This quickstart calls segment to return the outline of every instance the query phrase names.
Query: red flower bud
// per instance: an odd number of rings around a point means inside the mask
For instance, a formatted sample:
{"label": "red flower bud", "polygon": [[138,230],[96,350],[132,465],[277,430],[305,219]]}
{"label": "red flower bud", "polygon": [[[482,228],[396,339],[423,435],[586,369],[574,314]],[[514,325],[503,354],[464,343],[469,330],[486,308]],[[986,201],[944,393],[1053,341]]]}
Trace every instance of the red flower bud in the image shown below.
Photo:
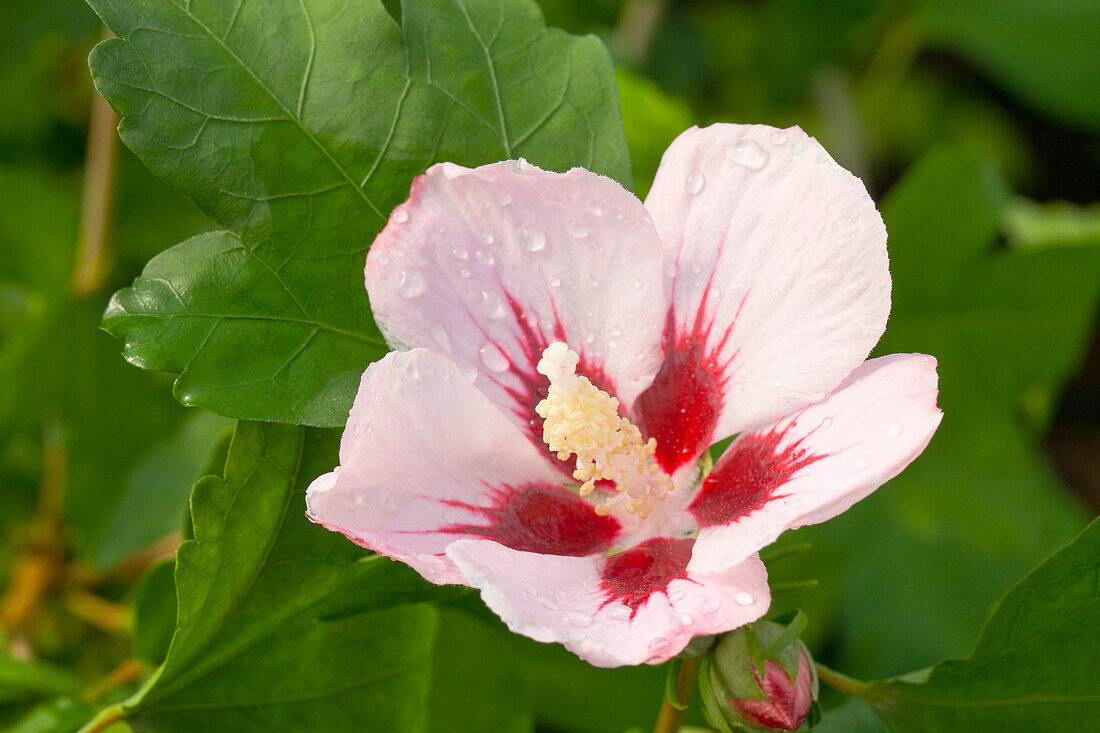
{"label": "red flower bud", "polygon": [[763,680],[757,670],[752,671],[761,690],[767,695],[767,699],[728,698],[727,703],[747,723],[770,729],[793,731],[798,729],[807,718],[813,699],[813,677],[810,660],[804,651],[799,651],[797,681],[793,681],[780,664],[770,659],[766,660]]}

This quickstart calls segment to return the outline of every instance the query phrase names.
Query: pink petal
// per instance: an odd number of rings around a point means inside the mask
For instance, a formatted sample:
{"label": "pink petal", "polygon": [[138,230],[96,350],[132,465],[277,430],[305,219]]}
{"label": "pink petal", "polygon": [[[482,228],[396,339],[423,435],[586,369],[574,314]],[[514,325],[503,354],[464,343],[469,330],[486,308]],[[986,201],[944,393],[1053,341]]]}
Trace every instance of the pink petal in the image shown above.
{"label": "pink petal", "polygon": [[419,348],[409,352],[391,353],[365,371],[340,447],[340,468],[315,480],[306,494],[309,517],[367,547],[407,563],[436,583],[462,583],[463,577],[443,553],[448,544],[463,537],[489,538],[518,549],[578,556],[604,551],[619,538],[619,524],[613,517],[597,517],[592,505],[562,487],[560,474],[506,417],[444,357]]}
{"label": "pink petal", "polygon": [[[481,589],[484,602],[505,621],[512,630],[542,642],[559,642],[593,665],[604,667],[664,662],[679,653],[694,636],[724,632],[760,618],[770,605],[766,571],[756,556],[718,574],[688,573],[688,557],[677,544],[692,541],[662,538],[609,558],[554,557],[517,551],[489,541],[461,540],[451,545],[446,552],[466,576],[469,583]],[[641,563],[630,557],[631,552],[647,555]]]}
{"label": "pink petal", "polygon": [[660,277],[662,250],[646,210],[636,198],[613,181],[579,168],[563,174],[544,171],[523,161],[510,161],[469,169],[450,164],[438,164],[414,181],[409,201],[396,209],[368,254],[365,280],[376,320],[394,348],[424,347],[449,357],[541,447],[541,422],[532,409],[545,394],[547,381],[534,370],[544,348],[555,340],[564,341],[582,356],[579,371],[616,396],[627,409],[650,382],[661,360],[660,340],[666,305]]}
{"label": "pink petal", "polygon": [[688,507],[702,528],[690,568],[693,572],[718,571],[738,563],[777,538],[785,530],[823,521],[841,513],[904,469],[926,446],[943,416],[935,404],[938,392],[934,358],[922,355],[893,355],[866,361],[827,399],[767,427],[739,437],[724,453]]}
{"label": "pink petal", "polygon": [[658,456],[668,472],[692,459],[711,442],[773,420],[824,397],[866,358],[884,330],[891,301],[884,225],[862,182],[838,166],[815,140],[796,128],[720,124],[684,132],[667,150],[646,203],[664,245],[673,295],[666,332],[667,358],[651,389],[641,396],[634,411],[659,443]]}

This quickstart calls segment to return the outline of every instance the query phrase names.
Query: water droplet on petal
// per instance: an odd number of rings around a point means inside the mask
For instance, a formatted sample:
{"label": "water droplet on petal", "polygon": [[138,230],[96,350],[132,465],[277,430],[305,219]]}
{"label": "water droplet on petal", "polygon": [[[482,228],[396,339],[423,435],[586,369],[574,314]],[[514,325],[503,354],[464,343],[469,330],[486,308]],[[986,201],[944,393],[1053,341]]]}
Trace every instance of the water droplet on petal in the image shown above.
{"label": "water droplet on petal", "polygon": [[828,429],[832,424],[834,420],[830,417],[826,417],[822,420],[821,427],[823,429]]}
{"label": "water droplet on petal", "polygon": [[668,596],[670,602],[675,603],[682,601],[686,596],[686,592],[679,590],[672,593]]}
{"label": "water droplet on petal", "polygon": [[520,234],[520,238],[521,244],[526,251],[533,252],[537,252],[543,250],[546,244],[546,237],[541,231],[524,228]]}
{"label": "water droplet on petal", "polygon": [[415,298],[423,294],[427,289],[427,284],[424,278],[418,273],[414,271],[403,271],[397,286],[398,293],[404,298],[409,299]]}
{"label": "water droplet on petal", "polygon": [[889,441],[897,438],[903,433],[903,426],[899,423],[892,423],[887,429],[885,436]]}
{"label": "water droplet on petal", "polygon": [[705,185],[705,178],[703,172],[697,172],[688,176],[685,181],[685,188],[688,193],[692,195],[696,195],[701,192]]}
{"label": "water droplet on petal", "polygon": [[508,358],[496,345],[491,342],[487,342],[479,349],[479,357],[481,362],[490,372],[499,373],[508,369],[510,362]]}
{"label": "water droplet on petal", "polygon": [[573,236],[577,238],[583,238],[589,233],[584,223],[579,220],[573,219],[568,222],[567,227],[568,232]]}
{"label": "water droplet on petal", "polygon": [[630,618],[631,614],[630,608],[621,604],[619,604],[612,607],[608,613],[611,618],[617,620],[626,620]]}
{"label": "water droplet on petal", "polygon": [[475,259],[484,266],[492,266],[495,260],[494,256],[491,251],[479,248],[475,253]]}
{"label": "water droplet on petal", "polygon": [[548,610],[555,611],[560,610],[560,606],[554,598],[546,596],[540,596],[538,600],[541,605]]}
{"label": "water droplet on petal", "polygon": [[404,206],[400,206],[395,208],[391,216],[392,220],[398,224],[408,222],[409,216],[408,210]]}
{"label": "water droplet on petal", "polygon": [[720,609],[721,603],[717,599],[711,598],[702,604],[701,609],[704,614],[714,614]]}
{"label": "water droplet on petal", "polygon": [[754,141],[746,138],[739,141],[726,150],[727,157],[735,163],[753,171],[758,171],[764,168],[768,161],[769,154]]}
{"label": "water droplet on petal", "polygon": [[457,247],[452,250],[452,254],[456,259],[461,260],[466,260],[469,258],[469,254],[467,250],[462,247]]}
{"label": "water droplet on petal", "polygon": [[742,592],[737,593],[734,599],[737,604],[741,606],[747,606],[752,605],[755,599],[750,593],[742,591]]}
{"label": "water droplet on petal", "polygon": [[488,244],[492,244],[495,238],[493,234],[488,232],[482,235],[482,241]]}
{"label": "water droplet on petal", "polygon": [[561,282],[559,278],[555,276],[551,276],[547,279],[550,286],[556,288],[560,286]]}
{"label": "water droplet on petal", "polygon": [[771,142],[775,145],[782,145],[786,143],[789,135],[787,130],[779,130],[771,134]]}
{"label": "water droplet on petal", "polygon": [[505,314],[505,310],[503,302],[499,295],[493,292],[487,291],[481,291],[481,314],[487,318],[494,319],[502,318]]}
{"label": "water droplet on petal", "polygon": [[655,638],[648,646],[650,653],[655,654],[659,653],[669,647],[670,643],[667,639],[661,638]]}
{"label": "water droplet on petal", "polygon": [[669,260],[665,263],[663,269],[664,276],[668,278],[672,278],[676,275],[677,269],[677,265],[676,261]]}
{"label": "water droplet on petal", "polygon": [[471,272],[470,270],[466,268],[462,268],[461,270],[460,268],[460,273],[461,277],[465,278],[469,278],[471,276]]}
{"label": "water droplet on petal", "polygon": [[512,200],[511,196],[506,191],[498,190],[493,192],[493,199],[498,206],[507,206]]}
{"label": "water droplet on petal", "polygon": [[859,457],[854,463],[855,470],[863,470],[867,468],[868,464],[867,460],[863,457]]}
{"label": "water droplet on petal", "polygon": [[681,626],[688,627],[692,626],[695,622],[693,617],[688,614],[682,614],[678,616],[678,620]]}
{"label": "water droplet on petal", "polygon": [[774,387],[778,389],[783,387],[783,381],[780,379],[775,379],[773,383]]}
{"label": "water droplet on petal", "polygon": [[570,625],[581,629],[590,627],[593,623],[593,619],[590,615],[578,612],[570,612],[565,615],[566,622]]}
{"label": "water droplet on petal", "polygon": [[574,196],[574,200],[577,205],[582,208],[586,208],[592,204],[591,198],[582,192],[577,192]]}

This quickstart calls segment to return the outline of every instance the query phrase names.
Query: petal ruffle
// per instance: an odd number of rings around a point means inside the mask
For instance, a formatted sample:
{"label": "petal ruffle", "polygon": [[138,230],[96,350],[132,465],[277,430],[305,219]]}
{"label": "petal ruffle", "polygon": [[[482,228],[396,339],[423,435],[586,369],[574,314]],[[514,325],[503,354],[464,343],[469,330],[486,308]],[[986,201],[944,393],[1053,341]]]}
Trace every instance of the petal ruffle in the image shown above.
{"label": "petal ruffle", "polygon": [[650,383],[661,361],[661,331],[667,306],[661,284],[662,249],[647,212],[637,199],[612,180],[579,168],[563,174],[544,171],[523,161],[511,161],[470,169],[450,164],[438,164],[414,181],[409,201],[396,209],[369,252],[366,268],[366,285],[375,316],[389,343],[396,348],[424,347],[451,358],[474,383],[541,446],[541,422],[532,409],[545,394],[546,380],[534,370],[545,346],[561,339],[582,356],[579,371],[616,396],[627,409]]}
{"label": "petal ruffle", "polygon": [[796,128],[719,124],[683,132],[667,150],[646,203],[664,245],[673,296],[666,327],[666,360],[650,389],[640,397],[635,411],[651,436],[657,437],[662,465],[670,472],[718,439],[775,420],[830,393],[865,358],[883,332],[891,303],[885,226],[862,182],[837,165],[815,140]]}
{"label": "petal ruffle", "polygon": [[[754,556],[734,567],[713,575],[687,572],[691,540],[651,540],[611,558],[552,557],[513,550],[489,541],[461,540],[451,545],[446,553],[465,574],[470,584],[481,589],[483,601],[516,632],[542,642],[559,642],[594,666],[607,667],[664,662],[679,653],[694,636],[720,633],[753,621],[765,614],[770,602],[765,566]],[[688,543],[686,555],[678,545],[654,559],[654,567],[640,567],[631,554],[652,551],[659,542]],[[619,567],[618,582],[612,574],[615,562],[631,565],[632,574]]]}
{"label": "petal ruffle", "polygon": [[561,487],[561,475],[506,417],[444,357],[423,349],[391,353],[365,371],[340,447],[340,468],[315,480],[306,493],[309,517],[364,546],[409,564],[436,583],[463,583],[463,577],[443,553],[448,544],[463,537],[489,538],[524,550],[575,555],[604,551],[618,539],[619,525],[613,517],[597,517],[592,505]]}
{"label": "petal ruffle", "polygon": [[785,530],[820,522],[839,514],[900,472],[923,451],[943,417],[936,404],[938,389],[934,358],[922,355],[893,355],[866,361],[827,399],[765,428],[738,437],[725,452],[688,506],[701,527],[690,569],[694,572],[717,572],[737,564],[777,539]]}

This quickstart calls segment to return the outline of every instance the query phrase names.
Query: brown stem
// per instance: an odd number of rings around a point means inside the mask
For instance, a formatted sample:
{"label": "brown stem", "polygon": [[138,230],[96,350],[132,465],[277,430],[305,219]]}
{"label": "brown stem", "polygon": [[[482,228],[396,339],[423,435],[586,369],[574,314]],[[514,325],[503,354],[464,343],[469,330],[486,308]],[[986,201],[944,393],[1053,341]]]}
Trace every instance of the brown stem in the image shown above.
{"label": "brown stem", "polygon": [[[108,268],[107,238],[115,190],[118,138],[117,132],[118,118],[109,105],[99,94],[93,94],[86,154],[80,236],[78,243],[76,261],[71,282],[73,291],[79,295],[96,291],[102,284]],[[104,38],[112,37],[109,31],[105,31]]]}
{"label": "brown stem", "polygon": [[[88,688],[81,696],[86,703],[94,703],[119,687],[141,678],[143,671],[140,663],[135,658],[128,658],[122,662],[105,677],[97,683]],[[116,722],[121,716],[114,718]]]}
{"label": "brown stem", "polygon": [[[677,676],[674,693],[677,701],[686,701],[690,700],[695,684],[702,657],[691,657],[683,659]],[[654,729],[654,733],[677,733],[680,729],[686,709],[673,704],[666,692]]]}

